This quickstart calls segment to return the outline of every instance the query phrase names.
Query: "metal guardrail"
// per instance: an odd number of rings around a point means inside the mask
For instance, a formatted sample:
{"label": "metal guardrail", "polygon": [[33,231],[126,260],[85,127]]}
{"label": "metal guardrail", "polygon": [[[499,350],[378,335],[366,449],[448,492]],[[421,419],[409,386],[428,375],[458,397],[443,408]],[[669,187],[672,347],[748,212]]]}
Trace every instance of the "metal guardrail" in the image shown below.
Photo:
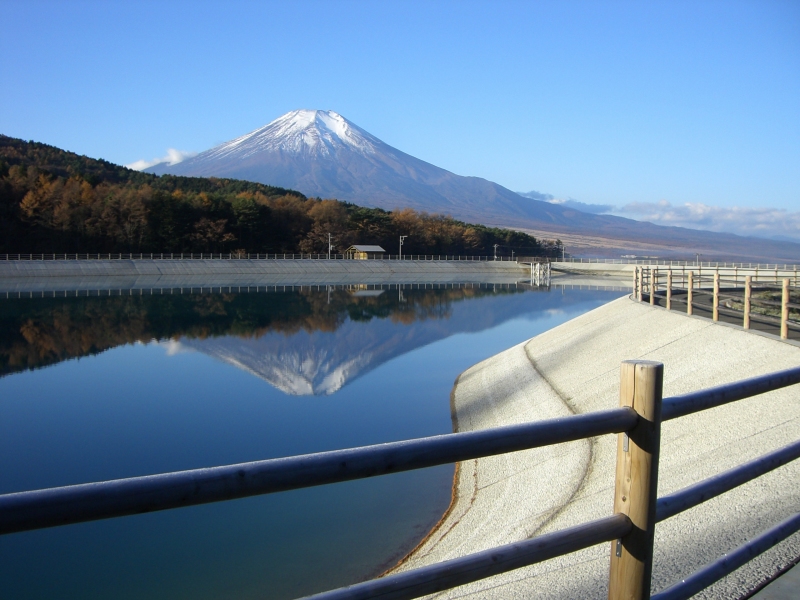
{"label": "metal guardrail", "polygon": [[[416,261],[474,261],[481,262],[504,261],[518,261],[520,257],[508,256],[461,255],[406,254],[402,255],[381,254],[368,256],[364,258],[354,258],[348,255],[340,254],[302,254],[280,253],[259,254],[241,253],[104,253],[78,254],[47,253],[43,254],[0,254],[0,261],[53,261],[118,260],[393,260]],[[536,260],[548,260],[540,258]]]}
{"label": "metal guardrail", "polygon": [[[0,495],[0,534],[200,504],[375,476],[577,440],[610,433],[618,433],[617,466],[614,515],[546,535],[316,595],[315,599],[414,598],[546,560],[603,542],[612,541],[609,598],[649,598],[655,524],[691,508],[800,457],[800,441],[660,499],[655,495],[661,422],[800,383],[800,367],[662,400],[663,364],[647,361],[624,361],[621,368],[620,408],[518,425],[240,464]],[[706,587],[800,529],[800,515],[796,515],[770,531],[652,598],[686,598]]]}

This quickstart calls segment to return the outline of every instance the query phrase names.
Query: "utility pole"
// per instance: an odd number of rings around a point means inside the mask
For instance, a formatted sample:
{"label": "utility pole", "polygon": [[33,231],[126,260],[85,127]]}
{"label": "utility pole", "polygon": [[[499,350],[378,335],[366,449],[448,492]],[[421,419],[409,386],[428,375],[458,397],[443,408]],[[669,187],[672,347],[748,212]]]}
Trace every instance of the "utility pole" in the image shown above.
{"label": "utility pole", "polygon": [[329,261],[331,257],[332,241],[332,237],[331,233],[328,233],[328,259]]}
{"label": "utility pole", "polygon": [[494,244],[494,259],[496,262],[497,258],[497,249],[499,245],[500,244]]}
{"label": "utility pole", "polygon": [[405,235],[400,235],[399,238],[399,259],[402,260],[402,249],[404,242],[404,240],[409,236]]}

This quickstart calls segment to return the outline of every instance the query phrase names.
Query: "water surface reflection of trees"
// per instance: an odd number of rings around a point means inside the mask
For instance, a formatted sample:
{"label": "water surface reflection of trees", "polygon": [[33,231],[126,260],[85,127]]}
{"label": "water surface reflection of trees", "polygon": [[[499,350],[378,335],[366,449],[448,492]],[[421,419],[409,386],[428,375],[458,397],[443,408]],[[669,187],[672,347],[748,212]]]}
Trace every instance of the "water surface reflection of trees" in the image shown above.
{"label": "water surface reflection of trees", "polygon": [[367,295],[349,289],[305,290],[279,293],[203,294],[11,299],[0,302],[0,376],[42,367],[73,358],[97,354],[111,348],[130,343],[183,338],[200,339],[230,335],[246,338],[256,338],[270,332],[279,332],[288,336],[303,330],[334,332],[347,320],[364,322],[374,319],[389,319],[393,322],[407,324],[430,319],[447,319],[453,303],[490,294],[515,293],[515,288],[498,290],[477,286],[471,287],[436,289],[376,290]]}

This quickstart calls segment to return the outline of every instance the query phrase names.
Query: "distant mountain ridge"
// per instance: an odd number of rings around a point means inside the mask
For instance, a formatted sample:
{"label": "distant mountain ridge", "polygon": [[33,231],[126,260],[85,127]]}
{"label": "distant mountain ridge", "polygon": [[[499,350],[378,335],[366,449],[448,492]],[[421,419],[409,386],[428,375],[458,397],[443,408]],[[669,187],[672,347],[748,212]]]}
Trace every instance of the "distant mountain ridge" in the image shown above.
{"label": "distant mountain ridge", "polygon": [[151,173],[243,179],[298,190],[308,196],[339,199],[363,206],[392,210],[409,207],[417,210],[448,215],[470,222],[541,232],[557,237],[559,233],[598,237],[620,242],[615,248],[635,252],[637,247],[655,244],[673,248],[676,255],[693,256],[695,252],[737,260],[792,261],[800,259],[800,244],[675,227],[667,227],[620,217],[581,210],[580,202],[550,203],[546,194],[530,193],[525,197],[487,179],[460,176],[423,161],[390,146],[334,111],[296,110],[282,116],[263,127],[176,164],[161,163],[145,170]]}

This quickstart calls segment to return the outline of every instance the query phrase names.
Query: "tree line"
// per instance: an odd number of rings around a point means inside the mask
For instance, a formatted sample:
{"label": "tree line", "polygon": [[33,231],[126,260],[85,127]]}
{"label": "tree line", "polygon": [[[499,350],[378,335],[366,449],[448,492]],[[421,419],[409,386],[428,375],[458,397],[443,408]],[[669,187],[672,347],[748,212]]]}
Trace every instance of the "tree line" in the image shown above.
{"label": "tree line", "polygon": [[408,235],[403,248],[405,254],[440,254],[489,255],[497,244],[500,255],[539,255],[558,252],[557,244],[539,242],[532,236],[510,230],[465,223],[443,215],[429,214],[408,209],[391,211],[362,207],[333,199],[308,198],[297,191],[240,180],[147,174],[45,145],[0,135],[0,253],[233,252],[260,253],[326,253],[330,233],[337,254],[354,244],[377,244],[396,255],[399,235]]}

